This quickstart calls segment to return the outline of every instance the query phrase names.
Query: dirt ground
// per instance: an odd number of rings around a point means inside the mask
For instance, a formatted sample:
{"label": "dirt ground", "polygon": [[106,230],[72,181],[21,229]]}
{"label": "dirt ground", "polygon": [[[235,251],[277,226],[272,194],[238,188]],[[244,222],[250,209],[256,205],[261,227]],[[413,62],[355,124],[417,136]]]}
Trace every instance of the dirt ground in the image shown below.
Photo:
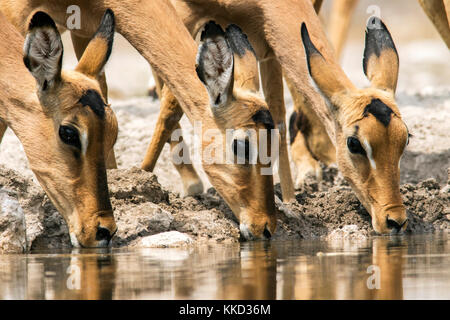
{"label": "dirt ground", "polygon": [[[118,35],[111,59],[106,68],[109,84],[111,102],[119,123],[119,135],[115,148],[119,169],[108,172],[111,197],[119,230],[114,242],[115,246],[136,245],[141,237],[165,231],[176,230],[188,234],[197,241],[210,240],[220,242],[237,241],[239,237],[238,225],[231,211],[211,186],[200,165],[193,163],[204,183],[205,193],[201,196],[183,198],[181,184],[169,157],[169,147],[165,147],[153,174],[138,170],[152,135],[159,109],[159,101],[144,96],[151,78],[148,64]],[[450,52],[416,3],[405,13],[405,0],[391,5],[382,0],[380,7],[392,6],[381,13],[395,40],[400,57],[400,73],[396,99],[405,122],[413,136],[401,162],[401,190],[410,220],[408,232],[450,231],[450,191],[448,170],[450,162]],[[322,182],[308,181],[304,188],[296,191],[296,202],[284,205],[278,202],[279,214],[276,239],[305,239],[319,237],[358,239],[373,234],[369,216],[350,189],[338,174],[336,168],[327,168]],[[70,246],[66,225],[36,182],[29,168],[22,148],[16,137],[8,130],[0,146],[0,188],[13,198],[18,200],[25,214],[28,248],[33,248]],[[364,26],[368,1],[360,1],[342,60],[343,68],[358,87],[369,85],[362,72],[362,61]],[[64,35],[65,52],[64,67],[73,67],[75,60],[68,36]],[[184,116],[182,123],[185,140],[190,144],[194,130]],[[288,117],[292,110],[292,99],[286,90],[285,97]],[[412,19],[417,23],[405,29],[406,22]],[[0,222],[0,233],[4,227]]]}

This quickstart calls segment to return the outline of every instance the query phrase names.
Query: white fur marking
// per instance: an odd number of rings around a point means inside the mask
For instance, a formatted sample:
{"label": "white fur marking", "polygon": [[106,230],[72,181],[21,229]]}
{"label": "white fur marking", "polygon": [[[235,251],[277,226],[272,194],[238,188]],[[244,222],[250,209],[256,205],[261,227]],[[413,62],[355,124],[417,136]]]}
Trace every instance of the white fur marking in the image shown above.
{"label": "white fur marking", "polygon": [[364,139],[364,143],[366,150],[367,156],[371,165],[372,168],[375,169],[376,169],[376,164],[373,158],[372,153],[372,149],[370,145],[366,139]]}
{"label": "white fur marking", "polygon": [[81,140],[82,154],[85,155],[87,150],[88,144],[88,139],[86,131],[85,133],[84,131],[81,135]]}

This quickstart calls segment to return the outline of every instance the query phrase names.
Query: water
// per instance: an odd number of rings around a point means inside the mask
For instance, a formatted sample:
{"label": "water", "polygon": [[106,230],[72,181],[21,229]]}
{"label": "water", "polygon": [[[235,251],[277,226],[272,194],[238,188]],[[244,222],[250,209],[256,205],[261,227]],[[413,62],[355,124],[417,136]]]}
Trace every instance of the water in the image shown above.
{"label": "water", "polygon": [[228,245],[204,245],[186,249],[115,249],[75,250],[64,252],[42,252],[23,255],[0,255],[0,299],[450,299],[450,243],[448,234],[388,238],[382,237],[360,242],[295,241],[289,242],[259,242]]}

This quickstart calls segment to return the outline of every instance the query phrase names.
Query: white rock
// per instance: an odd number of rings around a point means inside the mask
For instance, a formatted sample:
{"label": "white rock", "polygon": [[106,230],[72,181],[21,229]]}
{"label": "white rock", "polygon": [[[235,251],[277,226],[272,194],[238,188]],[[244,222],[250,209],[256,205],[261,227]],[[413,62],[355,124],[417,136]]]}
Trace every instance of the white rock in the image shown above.
{"label": "white rock", "polygon": [[346,233],[351,234],[357,232],[358,230],[358,226],[356,225],[346,225],[341,229]]}
{"label": "white rock", "polygon": [[26,251],[26,230],[25,217],[22,209],[18,201],[4,190],[0,190],[0,253],[22,253]]}
{"label": "white rock", "polygon": [[187,235],[183,233],[176,231],[168,231],[170,232],[165,232],[145,237],[140,240],[139,246],[144,247],[154,247],[152,248],[158,247],[160,248],[185,246],[193,243],[193,240]]}

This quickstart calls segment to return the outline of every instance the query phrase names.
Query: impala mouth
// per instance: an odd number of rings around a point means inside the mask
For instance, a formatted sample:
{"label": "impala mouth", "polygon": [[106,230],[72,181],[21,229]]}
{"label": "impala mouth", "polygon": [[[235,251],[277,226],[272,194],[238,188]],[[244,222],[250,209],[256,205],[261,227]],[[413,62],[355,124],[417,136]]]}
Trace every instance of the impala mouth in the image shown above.
{"label": "impala mouth", "polygon": [[388,215],[386,218],[387,229],[391,229],[391,234],[397,234],[402,232],[408,221],[408,219],[406,219],[402,222],[400,223],[397,221],[393,219],[390,219]]}

